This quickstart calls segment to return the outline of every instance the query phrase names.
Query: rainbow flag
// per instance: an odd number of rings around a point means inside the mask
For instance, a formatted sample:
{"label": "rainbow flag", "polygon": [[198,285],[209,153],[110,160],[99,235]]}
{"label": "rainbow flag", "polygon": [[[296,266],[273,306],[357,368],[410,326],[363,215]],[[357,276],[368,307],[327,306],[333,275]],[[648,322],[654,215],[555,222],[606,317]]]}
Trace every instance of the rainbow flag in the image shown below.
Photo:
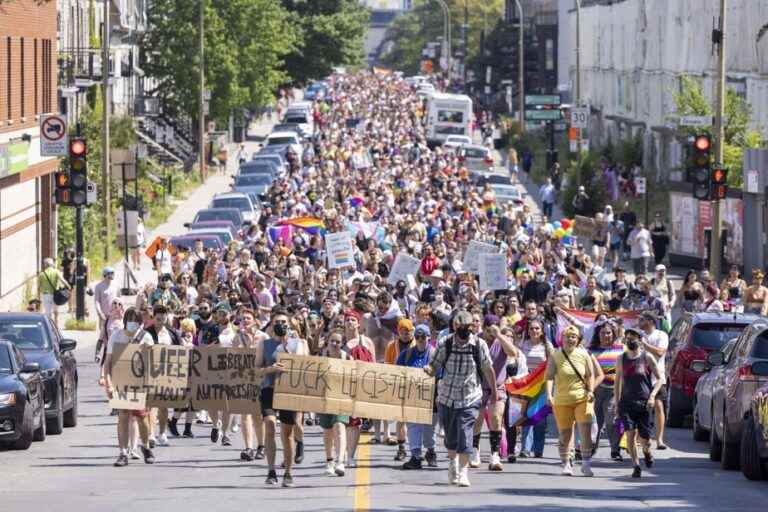
{"label": "rainbow flag", "polygon": [[604,384],[612,385],[615,381],[616,365],[618,359],[623,354],[624,350],[623,346],[617,345],[607,350],[596,352],[598,351],[593,352],[594,355],[601,367],[605,375]]}
{"label": "rainbow flag", "polygon": [[325,230],[325,226],[322,220],[314,217],[304,216],[306,217],[297,217],[289,219],[283,219],[277,222],[275,226],[291,226],[303,229],[312,234],[324,234]]}
{"label": "rainbow flag", "polygon": [[365,201],[363,197],[359,196],[354,196],[349,199],[349,203],[351,207],[355,208],[356,207],[363,206]]}
{"label": "rainbow flag", "polygon": [[[570,325],[576,325],[582,332],[585,346],[589,346],[591,342],[596,322],[597,313],[573,309],[565,309],[557,312],[557,334],[556,345],[561,347],[561,340],[562,332]],[[611,312],[606,314],[610,317],[621,319],[625,328],[636,327],[639,319],[639,312],[633,311],[628,312]]]}
{"label": "rainbow flag", "polygon": [[521,378],[509,379],[505,386],[515,405],[510,407],[510,424],[518,426],[532,426],[541,422],[551,413],[551,409],[546,402],[546,390],[545,386],[546,364],[541,364],[536,370]]}

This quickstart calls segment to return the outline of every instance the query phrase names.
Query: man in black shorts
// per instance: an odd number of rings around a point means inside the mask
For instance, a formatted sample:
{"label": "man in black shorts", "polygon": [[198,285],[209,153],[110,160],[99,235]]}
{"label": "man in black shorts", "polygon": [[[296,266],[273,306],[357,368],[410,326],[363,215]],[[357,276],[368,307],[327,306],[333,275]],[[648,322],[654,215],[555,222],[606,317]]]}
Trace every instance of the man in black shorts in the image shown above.
{"label": "man in black shorts", "polygon": [[617,360],[614,393],[614,399],[617,406],[618,416],[623,423],[627,433],[627,448],[632,458],[634,467],[632,477],[639,478],[642,472],[637,451],[637,436],[643,447],[645,467],[650,468],[653,463],[650,440],[653,432],[651,416],[657,396],[663,384],[659,368],[654,358],[642,348],[645,334],[637,328],[628,328],[625,333],[626,352]]}

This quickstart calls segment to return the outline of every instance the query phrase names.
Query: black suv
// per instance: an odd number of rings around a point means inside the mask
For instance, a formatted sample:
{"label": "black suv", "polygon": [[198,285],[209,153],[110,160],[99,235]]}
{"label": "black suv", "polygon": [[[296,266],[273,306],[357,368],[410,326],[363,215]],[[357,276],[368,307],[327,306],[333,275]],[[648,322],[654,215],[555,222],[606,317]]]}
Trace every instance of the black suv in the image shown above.
{"label": "black suv", "polygon": [[28,363],[37,363],[44,383],[45,406],[48,434],[61,434],[64,427],[74,427],[77,423],[77,386],[78,382],[77,363],[73,353],[77,341],[63,338],[57,327],[44,315],[37,313],[0,313],[0,338],[11,342],[22,351]]}

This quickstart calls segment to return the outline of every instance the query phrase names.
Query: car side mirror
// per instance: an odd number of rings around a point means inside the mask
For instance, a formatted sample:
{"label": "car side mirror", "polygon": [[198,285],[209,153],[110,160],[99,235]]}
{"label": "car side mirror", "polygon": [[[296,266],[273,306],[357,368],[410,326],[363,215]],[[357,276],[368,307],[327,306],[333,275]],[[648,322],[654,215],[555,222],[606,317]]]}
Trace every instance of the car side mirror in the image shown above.
{"label": "car side mirror", "polygon": [[758,376],[765,377],[763,376],[768,376],[768,361],[759,361],[752,364],[751,369],[753,375]]}
{"label": "car side mirror", "polygon": [[189,228],[191,224],[192,223],[185,223],[182,225],[186,228]]}
{"label": "car side mirror", "polygon": [[719,351],[710,353],[707,357],[707,361],[711,367],[722,366],[724,363],[724,354]]}
{"label": "car side mirror", "polygon": [[21,373],[37,373],[40,371],[40,367],[39,363],[35,362],[30,362],[25,364],[21,370]]}
{"label": "car side mirror", "polygon": [[700,360],[696,360],[691,363],[690,368],[695,372],[699,373],[703,373],[709,370],[710,368],[709,364],[705,361]]}
{"label": "car side mirror", "polygon": [[76,341],[72,339],[62,339],[59,344],[61,352],[71,351],[75,349],[77,345]]}

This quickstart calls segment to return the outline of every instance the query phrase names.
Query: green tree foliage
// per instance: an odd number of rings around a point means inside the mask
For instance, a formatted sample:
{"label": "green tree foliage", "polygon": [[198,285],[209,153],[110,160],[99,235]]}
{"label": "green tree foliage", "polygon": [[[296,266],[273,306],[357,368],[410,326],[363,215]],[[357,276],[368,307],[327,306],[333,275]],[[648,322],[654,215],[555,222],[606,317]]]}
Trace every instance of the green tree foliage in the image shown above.
{"label": "green tree foliage", "polygon": [[[271,0],[201,0],[205,3],[205,74],[206,86],[212,93],[210,108],[211,117],[219,121],[225,121],[234,109],[263,106],[271,101],[273,91],[288,78],[282,69],[284,57],[295,48],[298,35],[287,11],[278,3]],[[153,0],[147,6],[149,29],[144,41],[144,70],[157,81],[156,92],[171,113],[183,113],[195,119],[198,107],[199,87],[199,1],[165,0]]]}
{"label": "green tree foliage", "polygon": [[318,79],[327,76],[335,66],[355,66],[361,64],[363,57],[363,42],[367,27],[369,12],[363,8],[358,0],[283,0],[282,4],[291,14],[290,25],[298,29],[301,35],[300,42],[294,50],[286,59],[286,69],[291,78],[298,83],[303,84],[312,79]]}
{"label": "green tree foliage", "polygon": [[569,169],[568,174],[567,186],[562,190],[562,208],[567,218],[572,218],[575,214],[572,204],[573,199],[577,192],[579,185],[583,185],[589,198],[586,205],[587,213],[590,217],[598,212],[602,211],[607,200],[606,192],[601,173],[599,172],[601,155],[595,151],[582,154],[581,158]]}
{"label": "green tree foliage", "polygon": [[[725,138],[723,163],[729,170],[728,180],[730,185],[736,187],[742,187],[742,163],[744,149],[760,147],[764,142],[760,133],[749,128],[752,114],[752,108],[745,100],[732,90],[726,89],[724,134]],[[713,104],[705,95],[700,82],[690,76],[682,76],[680,92],[673,94],[679,116],[714,116]],[[703,132],[713,134],[713,128],[706,129],[687,127],[681,127],[684,134],[690,136]]]}

